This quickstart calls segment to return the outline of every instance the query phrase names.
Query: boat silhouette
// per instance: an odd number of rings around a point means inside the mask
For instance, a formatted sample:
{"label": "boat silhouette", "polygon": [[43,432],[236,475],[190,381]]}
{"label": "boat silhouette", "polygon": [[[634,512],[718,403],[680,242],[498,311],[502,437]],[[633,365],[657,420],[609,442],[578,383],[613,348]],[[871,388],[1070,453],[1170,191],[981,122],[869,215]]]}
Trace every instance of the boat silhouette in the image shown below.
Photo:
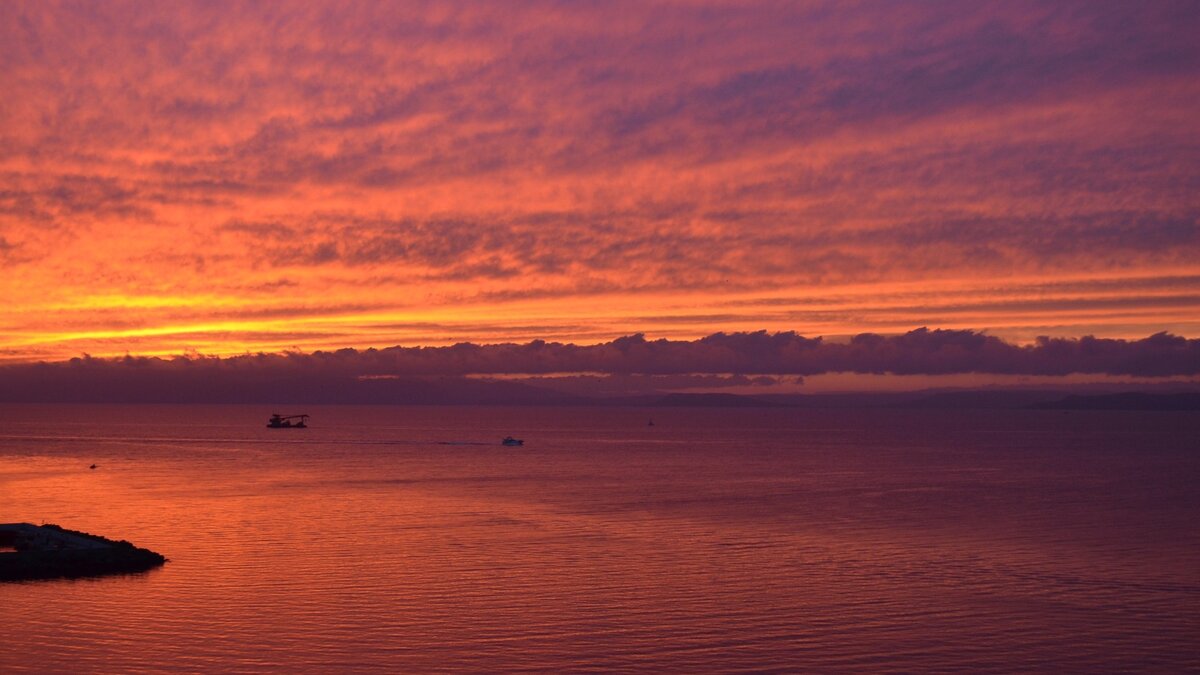
{"label": "boat silhouette", "polygon": [[307,414],[287,415],[272,414],[266,426],[269,428],[306,428],[306,421],[309,416]]}

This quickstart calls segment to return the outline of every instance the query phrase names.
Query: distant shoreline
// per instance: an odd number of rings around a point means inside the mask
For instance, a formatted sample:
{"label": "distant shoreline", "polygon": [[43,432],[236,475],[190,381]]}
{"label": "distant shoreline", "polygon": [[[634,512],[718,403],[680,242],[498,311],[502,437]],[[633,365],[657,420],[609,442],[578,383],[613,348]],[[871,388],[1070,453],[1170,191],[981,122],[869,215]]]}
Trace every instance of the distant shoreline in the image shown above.
{"label": "distant shoreline", "polygon": [[287,400],[197,400],[193,401],[64,399],[15,401],[0,399],[0,404],[15,405],[230,405],[242,406],[301,405],[365,406],[540,407],[720,408],[833,409],[1030,410],[1200,411],[1200,391],[1189,390],[1158,392],[1136,391],[1103,391],[1095,393],[1080,393],[1065,389],[1056,390],[996,388],[992,389],[935,389],[897,392],[851,392],[764,394],[738,394],[714,392],[679,392],[610,397],[554,396],[551,392],[533,399],[483,397],[460,400],[445,397],[388,399],[334,400],[318,397],[297,397]]}

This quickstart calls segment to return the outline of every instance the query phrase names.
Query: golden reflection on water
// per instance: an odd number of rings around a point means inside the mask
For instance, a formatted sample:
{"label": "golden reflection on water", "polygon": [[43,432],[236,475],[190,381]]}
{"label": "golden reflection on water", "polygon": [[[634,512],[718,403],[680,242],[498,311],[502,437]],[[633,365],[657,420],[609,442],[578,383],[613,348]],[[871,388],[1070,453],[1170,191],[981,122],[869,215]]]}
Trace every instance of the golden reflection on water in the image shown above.
{"label": "golden reflection on water", "polygon": [[[266,430],[261,409],[237,407],[14,407],[0,408],[0,521],[53,522],[146,546],[171,558],[166,567],[142,575],[0,586],[7,624],[0,638],[0,670],[140,671],[169,667],[198,670],[616,669],[658,667],[686,670],[778,668],[846,670],[1196,668],[1200,620],[1200,550],[1195,417],[1001,412],[932,413],[662,410],[647,430],[644,411],[614,409],[318,408],[308,431]],[[518,429],[529,443],[522,449],[501,448],[498,439]]]}

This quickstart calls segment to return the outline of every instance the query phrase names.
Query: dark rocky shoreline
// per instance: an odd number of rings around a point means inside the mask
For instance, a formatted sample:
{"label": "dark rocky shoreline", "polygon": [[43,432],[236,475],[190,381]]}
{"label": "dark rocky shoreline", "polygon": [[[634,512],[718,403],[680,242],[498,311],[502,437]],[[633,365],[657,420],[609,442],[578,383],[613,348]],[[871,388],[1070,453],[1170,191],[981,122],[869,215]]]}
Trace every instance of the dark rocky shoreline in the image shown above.
{"label": "dark rocky shoreline", "polygon": [[40,526],[21,524],[0,525],[0,543],[14,548],[13,552],[0,553],[0,581],[16,581],[61,578],[72,578],[141,572],[163,565],[167,559],[160,554],[134,545],[127,541],[114,541],[101,536],[73,530],[50,524]]}

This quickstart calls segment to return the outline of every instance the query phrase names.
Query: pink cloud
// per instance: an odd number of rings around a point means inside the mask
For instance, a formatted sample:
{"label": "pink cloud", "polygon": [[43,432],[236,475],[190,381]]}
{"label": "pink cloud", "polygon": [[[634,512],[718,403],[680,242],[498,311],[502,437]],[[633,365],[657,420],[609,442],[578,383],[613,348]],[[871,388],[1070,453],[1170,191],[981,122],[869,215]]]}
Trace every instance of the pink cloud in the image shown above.
{"label": "pink cloud", "polygon": [[[1200,105],[1200,19],[1189,2],[919,3],[634,2],[598,5],[549,1],[513,3],[314,3],[266,6],[240,3],[4,3],[0,13],[0,257],[8,268],[0,293],[33,303],[0,324],[43,315],[47,332],[73,319],[50,301],[100,291],[116,295],[222,293],[236,297],[286,276],[297,305],[356,307],[365,287],[379,306],[395,308],[417,295],[433,309],[451,308],[466,295],[501,305],[527,297],[560,298],[559,313],[598,291],[638,298],[704,291],[719,305],[737,292],[805,291],[815,295],[843,285],[995,280],[995,293],[1017,290],[1019,277],[1190,275],[1200,257],[1200,149],[1194,112]],[[1142,334],[1185,323],[1197,288],[1193,281],[1136,326]],[[550,308],[546,326],[567,322]],[[859,315],[877,311],[864,299]]]}

